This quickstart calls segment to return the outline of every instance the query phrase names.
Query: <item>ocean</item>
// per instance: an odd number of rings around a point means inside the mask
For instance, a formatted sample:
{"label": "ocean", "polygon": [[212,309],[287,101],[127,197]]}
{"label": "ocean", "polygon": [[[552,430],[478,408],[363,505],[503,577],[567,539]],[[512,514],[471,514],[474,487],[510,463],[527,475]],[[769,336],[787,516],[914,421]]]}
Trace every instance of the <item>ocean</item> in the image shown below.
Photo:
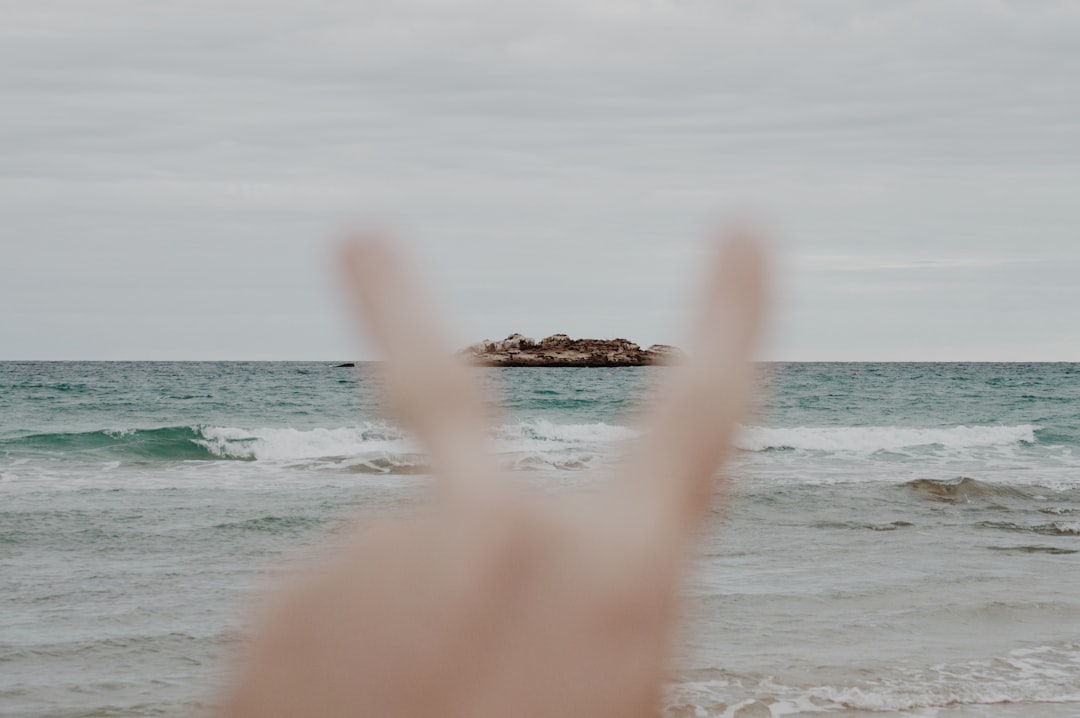
{"label": "ocean", "polygon": [[[733,489],[710,517],[687,589],[678,665],[666,690],[664,712],[670,717],[824,715],[857,716],[1080,716],[1080,364],[902,364],[801,363],[761,365],[762,405],[737,436],[738,450],[727,467]],[[431,479],[424,454],[396,425],[379,417],[377,373],[319,363],[0,362],[0,715],[33,718],[197,715],[209,707],[225,673],[225,658],[242,638],[251,596],[312,545],[335,538],[347,519],[416,509]],[[551,492],[580,491],[599,482],[667,368],[476,369],[479,380],[498,397],[503,416],[490,427],[503,461],[524,482]]]}

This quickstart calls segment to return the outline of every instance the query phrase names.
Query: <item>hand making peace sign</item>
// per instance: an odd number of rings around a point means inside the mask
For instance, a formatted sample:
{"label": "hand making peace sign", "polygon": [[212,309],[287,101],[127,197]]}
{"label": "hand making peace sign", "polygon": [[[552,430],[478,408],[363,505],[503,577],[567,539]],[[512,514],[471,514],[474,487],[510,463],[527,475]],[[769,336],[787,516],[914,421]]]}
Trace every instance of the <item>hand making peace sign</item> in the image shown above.
{"label": "hand making peace sign", "polygon": [[745,232],[735,232],[715,250],[695,314],[688,361],[669,370],[652,415],[603,491],[556,497],[529,496],[505,480],[487,444],[483,405],[466,369],[454,362],[435,308],[417,277],[396,251],[378,239],[362,238],[348,244],[343,262],[354,303],[385,356],[392,402],[433,456],[441,495],[430,510],[358,531],[323,570],[282,591],[263,620],[220,714],[229,718],[433,717],[448,718],[631,718],[655,715],[667,666],[680,574],[751,386],[750,362],[763,316],[763,265],[759,244]]}

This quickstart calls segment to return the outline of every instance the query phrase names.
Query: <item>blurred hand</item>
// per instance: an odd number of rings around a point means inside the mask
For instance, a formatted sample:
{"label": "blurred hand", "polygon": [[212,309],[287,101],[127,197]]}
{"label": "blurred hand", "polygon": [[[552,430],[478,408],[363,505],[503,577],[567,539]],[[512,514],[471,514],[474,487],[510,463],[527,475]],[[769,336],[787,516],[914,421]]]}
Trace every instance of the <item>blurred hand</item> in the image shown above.
{"label": "blurred hand", "polygon": [[609,487],[586,495],[540,498],[524,494],[502,475],[487,445],[483,405],[466,369],[455,363],[435,310],[409,266],[389,246],[371,238],[354,241],[347,247],[343,262],[355,305],[387,359],[391,400],[429,451],[437,468],[440,495],[431,510],[359,531],[324,569],[281,592],[257,630],[240,673],[222,706],[222,715],[231,718],[419,717],[466,718],[552,717],[621,718],[655,715],[667,666],[680,571],[710,497],[715,474],[745,404],[751,380],[749,364],[763,312],[762,259],[756,242],[741,233],[717,247],[690,336],[688,362],[665,371],[666,381],[645,432],[633,442]]}

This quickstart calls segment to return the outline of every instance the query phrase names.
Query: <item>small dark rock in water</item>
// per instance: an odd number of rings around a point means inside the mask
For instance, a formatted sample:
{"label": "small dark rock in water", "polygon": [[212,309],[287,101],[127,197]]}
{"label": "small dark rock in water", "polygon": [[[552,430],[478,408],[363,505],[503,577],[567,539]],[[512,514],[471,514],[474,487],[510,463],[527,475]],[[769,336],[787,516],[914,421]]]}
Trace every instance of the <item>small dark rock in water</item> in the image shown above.
{"label": "small dark rock in water", "polygon": [[482,366],[528,367],[596,367],[639,366],[674,363],[683,357],[681,350],[668,345],[653,345],[646,349],[628,340],[620,338],[609,340],[585,339],[572,339],[566,334],[556,334],[538,341],[516,333],[500,341],[485,340],[468,347],[461,352],[469,363]]}
{"label": "small dark rock in water", "polygon": [[356,364],[352,362],[346,362],[348,363],[337,364],[339,365],[335,365],[334,364],[335,368],[352,368],[356,366]]}

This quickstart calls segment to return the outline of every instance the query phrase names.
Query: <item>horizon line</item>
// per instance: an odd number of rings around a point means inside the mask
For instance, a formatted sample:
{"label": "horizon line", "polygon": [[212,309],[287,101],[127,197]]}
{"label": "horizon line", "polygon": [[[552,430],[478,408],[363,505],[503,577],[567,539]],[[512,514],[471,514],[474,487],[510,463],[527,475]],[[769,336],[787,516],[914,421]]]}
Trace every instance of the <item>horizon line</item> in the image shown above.
{"label": "horizon line", "polygon": [[[225,358],[143,359],[63,358],[37,359],[17,358],[0,358],[0,363],[213,363],[324,363],[330,365],[349,363],[364,364],[383,363],[385,359],[295,359],[279,358],[275,359]],[[970,364],[1080,364],[1080,359],[755,359],[752,363],[759,364]],[[477,367],[481,368],[546,368],[544,367]],[[604,368],[625,368],[617,366]],[[573,368],[590,368],[588,367],[569,367]]]}

